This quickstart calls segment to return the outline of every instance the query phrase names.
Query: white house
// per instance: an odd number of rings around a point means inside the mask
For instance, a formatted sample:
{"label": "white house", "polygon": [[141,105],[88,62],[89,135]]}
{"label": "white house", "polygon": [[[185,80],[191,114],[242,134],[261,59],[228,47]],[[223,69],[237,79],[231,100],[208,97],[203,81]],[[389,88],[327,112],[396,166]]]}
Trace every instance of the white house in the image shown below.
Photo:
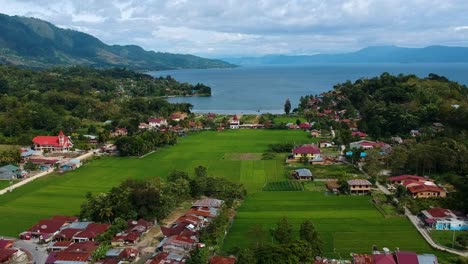
{"label": "white house", "polygon": [[237,116],[238,115],[234,115],[232,119],[230,121],[229,126],[230,124],[230,129],[239,129],[240,126],[240,122]]}
{"label": "white house", "polygon": [[152,128],[160,128],[162,126],[168,126],[168,123],[166,119],[162,118],[150,118],[148,119],[149,127]]}

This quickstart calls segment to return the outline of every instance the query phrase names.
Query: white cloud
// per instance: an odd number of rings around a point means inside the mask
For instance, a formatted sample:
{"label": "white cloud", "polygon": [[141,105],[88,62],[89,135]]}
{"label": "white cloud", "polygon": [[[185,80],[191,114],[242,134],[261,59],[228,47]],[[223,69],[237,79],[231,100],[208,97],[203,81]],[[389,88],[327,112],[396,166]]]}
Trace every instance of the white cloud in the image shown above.
{"label": "white cloud", "polygon": [[354,50],[371,45],[384,45],[395,44],[412,47],[438,44],[449,45],[468,45],[467,37],[466,14],[468,10],[468,1],[464,0],[224,0],[99,0],[0,0],[0,12],[12,15],[34,16],[65,27],[84,31],[94,35],[109,44],[136,44],[148,49],[159,51],[190,53],[209,56],[238,54],[253,55],[276,53],[313,54],[319,52],[340,52]]}

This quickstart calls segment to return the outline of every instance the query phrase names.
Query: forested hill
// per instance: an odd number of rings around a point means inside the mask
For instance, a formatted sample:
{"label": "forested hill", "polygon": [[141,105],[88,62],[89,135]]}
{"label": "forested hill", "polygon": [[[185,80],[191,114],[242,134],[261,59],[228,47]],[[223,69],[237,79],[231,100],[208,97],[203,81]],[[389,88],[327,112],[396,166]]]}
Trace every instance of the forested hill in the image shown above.
{"label": "forested hill", "polygon": [[0,66],[0,143],[10,143],[29,144],[34,135],[45,134],[54,134],[61,130],[68,134],[93,123],[113,120],[113,127],[125,127],[130,130],[137,129],[139,122],[145,122],[149,116],[167,116],[171,113],[177,111],[190,112],[191,104],[171,104],[159,97],[169,95],[183,95],[210,94],[211,89],[203,84],[193,85],[178,82],[169,76],[156,78],[143,74],[123,69],[111,69],[101,70],[79,67],[50,69],[42,71],[37,71],[9,66]]}
{"label": "forested hill", "polygon": [[81,65],[99,67],[125,67],[135,70],[157,70],[191,68],[220,68],[233,67],[233,65],[220,60],[207,59],[191,55],[176,54],[147,51],[136,45],[121,46],[117,45],[108,45],[91,35],[72,30],[59,28],[48,22],[38,19],[0,14],[0,63],[36,68],[43,68],[53,66],[60,66]]}

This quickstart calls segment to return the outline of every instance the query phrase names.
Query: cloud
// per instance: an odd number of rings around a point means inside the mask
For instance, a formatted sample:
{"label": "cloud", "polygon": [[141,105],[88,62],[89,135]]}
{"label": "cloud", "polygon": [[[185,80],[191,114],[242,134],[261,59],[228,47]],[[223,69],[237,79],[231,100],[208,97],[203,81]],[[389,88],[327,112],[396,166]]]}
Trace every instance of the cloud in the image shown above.
{"label": "cloud", "polygon": [[464,0],[227,0],[223,1],[215,0],[84,0],[0,0],[0,12],[12,15],[34,16],[65,27],[84,31],[94,35],[109,44],[136,44],[148,49],[167,52],[191,53],[210,57],[244,55],[258,55],[275,53],[292,54],[308,54],[350,51],[372,45],[397,45],[413,47],[439,44],[446,45],[468,45],[466,19],[468,8],[468,1]]}

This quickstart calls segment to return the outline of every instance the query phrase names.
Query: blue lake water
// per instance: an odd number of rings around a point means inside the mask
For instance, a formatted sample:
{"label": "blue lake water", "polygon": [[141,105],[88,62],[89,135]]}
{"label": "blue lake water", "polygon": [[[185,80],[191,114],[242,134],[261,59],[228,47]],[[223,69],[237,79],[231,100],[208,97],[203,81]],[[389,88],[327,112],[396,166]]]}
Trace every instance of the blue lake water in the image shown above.
{"label": "blue lake water", "polygon": [[300,97],[305,95],[316,94],[332,89],[335,84],[349,80],[354,81],[360,78],[370,78],[379,75],[385,71],[396,75],[401,73],[408,74],[415,74],[420,77],[426,77],[429,73],[433,73],[445,76],[450,79],[466,85],[468,84],[468,64],[463,63],[457,64],[448,64],[439,63],[435,64],[326,64],[302,66],[253,66],[228,69],[182,70],[150,72],[152,76],[163,76],[170,75],[179,81],[195,84],[199,82],[212,87],[212,97],[189,97],[169,98],[169,102],[187,102],[194,105],[193,112],[239,113],[255,113],[259,112],[282,113],[285,100],[289,97],[294,108],[297,105]]}

